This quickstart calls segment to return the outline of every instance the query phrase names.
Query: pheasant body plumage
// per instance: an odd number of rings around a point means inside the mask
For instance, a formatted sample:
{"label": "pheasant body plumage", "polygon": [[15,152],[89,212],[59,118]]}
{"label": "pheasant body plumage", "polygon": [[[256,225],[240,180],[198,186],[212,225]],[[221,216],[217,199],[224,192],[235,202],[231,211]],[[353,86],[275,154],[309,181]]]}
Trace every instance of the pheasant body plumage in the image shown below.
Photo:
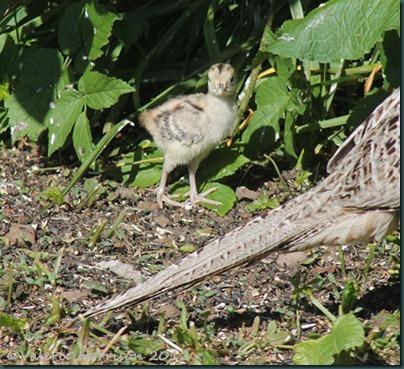
{"label": "pheasant body plumage", "polygon": [[266,214],[257,217],[240,227],[213,241],[201,249],[116,298],[99,305],[84,313],[83,317],[88,317],[121,307],[130,307],[182,286],[195,284],[211,276],[241,265],[256,261],[273,252],[288,252],[309,249],[321,245],[336,246],[381,239],[399,227],[400,197],[400,89],[397,89],[383,102],[374,111],[364,123],[357,128],[336,153],[328,166],[329,176],[314,188]]}

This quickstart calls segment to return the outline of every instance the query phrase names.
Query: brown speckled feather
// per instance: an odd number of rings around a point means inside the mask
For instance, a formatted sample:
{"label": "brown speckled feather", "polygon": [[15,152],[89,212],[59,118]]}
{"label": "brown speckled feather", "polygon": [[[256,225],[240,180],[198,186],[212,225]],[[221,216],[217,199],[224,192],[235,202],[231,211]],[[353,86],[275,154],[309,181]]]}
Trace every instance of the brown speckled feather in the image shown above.
{"label": "brown speckled feather", "polygon": [[208,73],[208,93],[179,96],[171,99],[161,105],[149,110],[144,111],[139,118],[140,123],[150,132],[156,144],[164,153],[164,162],[161,181],[157,193],[157,201],[162,209],[164,202],[174,205],[181,206],[183,205],[171,200],[169,195],[165,195],[165,191],[168,175],[178,165],[188,165],[190,184],[190,200],[193,205],[201,201],[218,205],[216,202],[204,198],[209,193],[199,194],[197,189],[195,175],[200,163],[218,143],[233,132],[237,108],[236,101],[236,85],[235,72],[232,66],[228,64],[220,63],[211,66]]}
{"label": "brown speckled feather", "polygon": [[192,254],[146,281],[117,297],[97,306],[82,315],[86,318],[121,307],[130,307],[179,287],[197,283],[208,277],[241,265],[258,260],[275,251],[287,252],[307,249],[321,245],[343,245],[383,238],[398,227],[400,206],[400,88],[393,92],[347,140],[350,150],[342,149],[336,153],[337,159],[329,167],[331,174],[322,182],[306,193],[232,231],[208,244],[202,249]]}

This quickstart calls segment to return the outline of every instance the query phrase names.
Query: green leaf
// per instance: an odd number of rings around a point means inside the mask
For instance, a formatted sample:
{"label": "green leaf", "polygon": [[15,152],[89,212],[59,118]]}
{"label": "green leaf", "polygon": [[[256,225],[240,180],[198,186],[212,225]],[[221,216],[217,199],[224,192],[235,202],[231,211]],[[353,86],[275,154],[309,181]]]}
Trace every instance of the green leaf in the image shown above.
{"label": "green leaf", "polygon": [[296,134],[295,123],[295,115],[287,111],[286,115],[284,131],[284,138],[285,150],[287,154],[296,159],[297,159],[297,155],[295,149],[294,138]]}
{"label": "green leaf", "polygon": [[97,284],[93,282],[89,281],[85,281],[84,284],[91,289],[96,291],[103,292],[107,292],[107,288],[106,290],[105,286]]}
{"label": "green leaf", "polygon": [[274,63],[276,71],[277,76],[278,76],[282,79],[284,84],[286,85],[290,85],[291,81],[291,76],[296,73],[296,64],[295,60],[292,59],[279,56],[273,56]]}
{"label": "green leaf", "polygon": [[220,50],[216,34],[214,18],[215,12],[215,2],[212,2],[210,5],[206,15],[203,30],[205,41],[206,46],[208,53],[210,59],[213,60],[217,59],[220,54]]}
{"label": "green leaf", "polygon": [[292,347],[295,354],[293,357],[293,361],[298,365],[333,365],[334,361],[333,353],[327,350],[329,345],[325,342],[329,340],[327,336],[314,340],[299,343]]}
{"label": "green leaf", "polygon": [[349,313],[352,309],[358,298],[359,294],[359,285],[357,281],[353,280],[351,280],[346,283],[341,293],[341,308],[343,313],[345,314]]}
{"label": "green leaf", "polygon": [[218,365],[218,363],[215,359],[213,355],[207,350],[205,350],[202,352],[203,358],[202,365]]}
{"label": "green leaf", "polygon": [[83,42],[82,38],[83,36],[81,29],[83,22],[88,22],[88,19],[84,19],[84,11],[83,7],[85,3],[84,0],[67,6],[59,22],[58,27],[58,40],[59,46],[62,51],[65,55],[72,55],[78,51]]}
{"label": "green leaf", "polygon": [[385,35],[384,39],[381,45],[381,55],[380,60],[383,66],[383,71],[386,77],[386,79],[393,88],[396,88],[400,86],[401,78],[401,46],[400,35],[395,31],[387,31]]}
{"label": "green leaf", "polygon": [[27,136],[31,141],[36,142],[43,131],[47,128],[50,117],[50,107],[54,104],[55,96],[55,91],[51,88],[36,88],[19,85],[6,101],[6,106],[8,109],[9,123],[11,131],[11,136],[13,145],[18,139]]}
{"label": "green leaf", "polygon": [[149,187],[159,181],[161,177],[162,171],[163,154],[159,149],[150,150],[150,148],[143,148],[146,141],[142,141],[136,148],[134,152],[125,156],[124,165],[110,174],[122,179],[121,180],[125,183],[131,186],[134,186],[142,188]]}
{"label": "green leaf", "polygon": [[[280,130],[279,121],[282,117],[284,113],[284,109],[281,105],[275,106],[270,98],[278,96],[278,102],[281,97],[286,95],[287,91],[280,78],[278,77],[274,77],[262,82],[258,87],[255,99],[258,107],[251,119],[247,127],[242,136],[242,142],[246,144],[245,152],[249,155],[253,156],[261,151],[268,149],[272,146],[279,136]],[[276,91],[276,93],[272,95],[272,91]]]}
{"label": "green leaf", "polygon": [[316,340],[308,341],[297,344],[293,347],[294,354],[293,361],[299,365],[330,365],[334,363],[334,355],[337,355],[344,351],[362,346],[365,339],[363,324],[352,314],[348,314],[337,318],[332,328],[331,333]]}
{"label": "green leaf", "polygon": [[277,40],[268,44],[264,51],[304,60],[313,60],[324,63],[339,60],[343,58],[353,60],[358,59],[371,50],[374,45],[381,40],[385,31],[394,29],[400,30],[400,2],[396,0],[331,0],[324,5],[312,11],[304,18],[284,22],[278,33],[280,35]]}
{"label": "green leaf", "polygon": [[55,85],[59,82],[62,74],[63,58],[61,54],[55,49],[41,49],[27,52],[24,57],[22,63],[22,70],[21,74],[22,80],[22,84],[34,86],[37,88],[41,87],[42,88]]}
{"label": "green leaf", "polygon": [[74,125],[78,119],[84,107],[84,100],[80,92],[74,89],[70,89],[62,92],[61,96],[58,100],[54,109],[53,110],[51,120],[49,126],[49,137],[48,156],[50,156],[58,149],[63,146]]}
{"label": "green leaf", "polygon": [[87,178],[84,182],[83,187],[89,194],[93,192],[100,184],[100,183],[97,179],[93,178]]}
{"label": "green leaf", "polygon": [[352,129],[356,127],[364,121],[372,112],[388,95],[386,91],[382,89],[378,89],[375,93],[369,94],[365,97],[359,99],[355,101],[355,104],[350,115],[349,116],[346,123],[347,127],[352,127]]}
{"label": "green leaf", "polygon": [[45,199],[50,199],[55,201],[57,203],[55,204],[61,205],[63,202],[63,196],[59,188],[54,186],[46,188],[44,191],[43,190],[40,194],[41,197]]}
{"label": "green leaf", "polygon": [[4,107],[0,107],[0,135],[8,130],[9,126],[8,125],[8,120],[6,108],[5,110]]}
{"label": "green leaf", "polygon": [[344,350],[348,350],[355,347],[360,347],[364,342],[365,337],[364,334],[364,330],[362,322],[358,319],[351,313],[340,317],[336,320],[334,324],[330,335],[332,339],[331,343],[335,350],[339,350],[337,351],[340,352]]}
{"label": "green leaf", "polygon": [[92,151],[93,147],[91,131],[87,117],[85,112],[82,112],[79,116],[74,126],[72,138],[74,147],[78,158],[83,162],[86,156]]}
{"label": "green leaf", "polygon": [[271,200],[268,196],[268,194],[265,190],[264,193],[256,200],[252,203],[246,205],[246,210],[250,212],[253,212],[257,210],[269,209],[273,209],[279,206],[280,205],[279,201],[275,198]]}
{"label": "green leaf", "polygon": [[4,76],[18,75],[19,71],[19,62],[20,48],[14,42],[10,35],[4,33],[0,35],[0,70],[1,82],[4,82]]}
{"label": "green leaf", "polygon": [[250,160],[242,154],[238,152],[238,149],[233,147],[231,148],[226,147],[222,147],[213,151],[206,160],[206,165],[202,162],[200,171],[198,169],[198,179],[201,181],[208,181],[217,180],[234,174],[238,169]]}
{"label": "green leaf", "polygon": [[285,344],[288,340],[290,336],[290,333],[287,331],[280,331],[267,336],[267,339],[272,346],[275,346]]}
{"label": "green leaf", "polygon": [[188,316],[186,307],[183,301],[180,300],[176,301],[176,303],[177,307],[181,309],[180,322],[181,329],[188,330],[188,323],[187,325],[188,320]]}
{"label": "green leaf", "polygon": [[253,115],[246,129],[243,133],[241,141],[245,146],[244,153],[250,157],[254,157],[263,151],[270,149],[279,137],[279,121],[281,117],[278,110],[271,110],[270,106],[269,106],[258,109]]}
{"label": "green leaf", "polygon": [[133,92],[134,88],[122,80],[106,76],[98,72],[91,71],[84,74],[80,79],[78,83],[78,88],[83,94],[86,100],[87,105],[93,109],[97,110],[107,108],[116,103],[121,95],[129,92]]}
{"label": "green leaf", "polygon": [[64,54],[71,55],[77,53],[81,48],[84,53],[83,57],[91,61],[95,60],[103,54],[102,48],[108,44],[112,29],[113,24],[117,17],[115,14],[107,11],[105,6],[99,4],[98,1],[80,1],[67,7],[63,15],[60,20],[58,30],[58,39],[59,45]]}
{"label": "green leaf", "polygon": [[138,354],[149,356],[154,354],[159,351],[163,349],[164,347],[163,343],[154,341],[147,339],[135,339],[131,338],[128,343],[128,347]]}
{"label": "green leaf", "polygon": [[308,171],[300,169],[297,173],[296,176],[296,183],[298,186],[302,186],[308,179],[312,174],[310,171]]}
{"label": "green leaf", "polygon": [[259,152],[270,149],[275,141],[280,137],[280,121],[285,118],[287,112],[292,112],[295,114],[302,114],[305,108],[305,104],[301,100],[299,96],[299,91],[294,89],[290,90],[281,77],[271,77],[260,83],[257,89],[256,97],[256,101],[258,108],[252,117],[242,137],[242,142],[246,143],[245,152],[249,155],[254,155]]}
{"label": "green leaf", "polygon": [[209,182],[201,188],[200,192],[204,192],[212,188],[217,188],[216,190],[207,196],[207,198],[221,203],[221,205],[214,205],[208,204],[201,202],[200,204],[205,207],[214,211],[219,215],[222,216],[226,215],[233,207],[237,200],[236,196],[233,190],[229,187],[223,184],[215,182]]}
{"label": "green leaf", "polygon": [[267,106],[268,104],[273,105],[280,104],[283,106],[282,111],[286,108],[288,101],[288,91],[287,87],[282,78],[278,77],[271,77],[263,81],[257,88],[256,101],[258,108],[262,108]]}
{"label": "green leaf", "polygon": [[178,326],[174,328],[172,336],[174,342],[179,344],[181,345],[185,344],[189,346],[194,344],[192,337],[192,336],[187,328],[185,329],[181,327]]}
{"label": "green leaf", "polygon": [[187,243],[189,244],[185,244],[179,248],[180,251],[184,253],[191,253],[197,250],[197,247],[195,245],[191,244]]}
{"label": "green leaf", "polygon": [[115,22],[112,33],[122,41],[126,49],[129,49],[132,45],[136,43],[141,35],[146,35],[150,27],[148,22],[139,15],[138,11],[129,11],[122,14],[122,18]]}
{"label": "green leaf", "polygon": [[[161,177],[162,171],[162,166],[153,164],[143,164],[135,167],[133,166],[123,166],[122,171],[124,176],[127,180],[129,185],[141,188],[145,188],[149,187],[154,184],[158,183]],[[129,172],[128,167],[132,173],[127,173]],[[141,169],[141,173],[137,171]],[[140,169],[134,169],[138,167]]]}
{"label": "green leaf", "polygon": [[73,68],[75,73],[78,75],[83,75],[87,72],[93,70],[95,63],[89,60],[84,51],[79,51],[76,56],[74,62]]}
{"label": "green leaf", "polygon": [[[221,203],[221,205],[214,205],[205,203],[201,201],[198,204],[214,211],[219,215],[222,216],[226,215],[233,207],[237,200],[234,191],[229,187],[223,184],[215,182],[208,182],[202,186],[199,190],[200,194],[212,188],[216,188],[216,190],[209,194],[206,198],[212,200],[217,201]],[[189,185],[185,183],[181,180],[180,180],[171,185],[172,190],[171,193],[177,195],[184,195],[190,189]],[[181,197],[179,197],[176,201],[182,201]]]}
{"label": "green leaf", "polygon": [[25,325],[29,320],[28,318],[22,319],[17,319],[12,316],[9,315],[4,313],[0,313],[0,327],[8,327],[12,329],[15,333],[22,334],[22,331]]}
{"label": "green leaf", "polygon": [[103,54],[102,47],[108,44],[112,29],[112,27],[117,17],[114,13],[111,13],[106,10],[106,7],[98,3],[98,1],[92,1],[85,5],[85,10],[84,17],[88,16],[89,22],[85,24],[84,31],[84,48],[87,54],[89,60],[95,60]]}

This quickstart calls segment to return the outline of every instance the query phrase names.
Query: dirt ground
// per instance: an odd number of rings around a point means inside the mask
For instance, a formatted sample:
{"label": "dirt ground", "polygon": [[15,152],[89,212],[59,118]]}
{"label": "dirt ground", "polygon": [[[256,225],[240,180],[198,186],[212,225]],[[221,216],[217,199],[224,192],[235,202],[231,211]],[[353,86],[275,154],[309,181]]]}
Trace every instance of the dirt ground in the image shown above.
{"label": "dirt ground", "polygon": [[[248,197],[240,200],[234,209],[223,218],[202,206],[189,210],[173,207],[158,209],[152,189],[129,188],[99,176],[92,177],[104,186],[97,196],[89,197],[83,186],[84,179],[69,192],[63,204],[54,206],[25,224],[25,220],[31,217],[50,202],[40,196],[42,191],[53,186],[65,188],[76,168],[49,163],[34,149],[26,147],[19,150],[2,148],[0,152],[0,237],[3,281],[7,274],[7,266],[13,265],[12,305],[1,311],[14,316],[32,319],[31,332],[40,327],[50,310],[50,295],[59,294],[62,306],[71,317],[121,292],[186,256],[187,247],[192,251],[233,229],[257,214],[266,210],[249,213],[244,207],[265,190],[285,202],[289,195],[281,193],[275,176],[269,177],[270,172],[254,167],[242,182],[235,181],[238,192]],[[200,325],[200,311],[210,310],[209,322],[214,324],[217,335],[222,341],[229,340],[228,346],[231,351],[232,341],[244,327],[250,327],[257,315],[264,326],[271,321],[276,321],[279,329],[289,332],[289,346],[313,334],[329,333],[330,326],[327,318],[305,298],[296,299],[297,293],[290,279],[299,275],[311,282],[312,295],[334,314],[338,315],[340,293],[347,279],[343,276],[337,249],[319,248],[309,252],[284,255],[273,255],[256,264],[214,277],[199,285],[180,294],[172,293],[149,302],[149,313],[155,324],[163,311],[169,323],[179,321],[180,311],[175,302],[179,299],[185,303],[190,319]],[[359,245],[343,248],[347,276],[356,278],[360,286],[360,297],[355,306],[363,309],[356,315],[365,322],[381,311],[392,312],[400,308],[400,277],[392,275],[391,270],[397,270],[400,256],[395,246],[385,242],[378,245],[367,275],[364,271],[369,252],[368,247]],[[219,362],[225,364],[292,364],[293,351],[267,348],[242,357],[230,354],[224,355]],[[368,352],[364,364],[398,364],[400,359],[399,347],[385,345],[381,350]],[[42,285],[26,279],[34,274],[30,268],[37,259],[51,271],[55,268],[58,252],[61,257],[57,276],[53,285],[47,279]],[[115,332],[130,320],[124,310],[113,314],[106,327]],[[0,326],[0,349],[5,350],[14,342],[3,340]],[[294,173],[284,172],[285,177],[293,184]],[[120,216],[122,220],[112,233],[114,224]],[[151,327],[137,327],[141,331],[148,333]],[[0,292],[5,300],[4,287]]]}

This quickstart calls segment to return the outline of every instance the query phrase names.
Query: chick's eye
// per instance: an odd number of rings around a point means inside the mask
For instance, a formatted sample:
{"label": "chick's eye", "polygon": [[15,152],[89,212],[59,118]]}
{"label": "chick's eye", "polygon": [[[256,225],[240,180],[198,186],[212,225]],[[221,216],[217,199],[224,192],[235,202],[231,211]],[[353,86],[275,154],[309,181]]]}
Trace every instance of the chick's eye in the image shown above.
{"label": "chick's eye", "polygon": [[232,76],[229,82],[232,83],[234,83],[235,79],[234,76]]}

